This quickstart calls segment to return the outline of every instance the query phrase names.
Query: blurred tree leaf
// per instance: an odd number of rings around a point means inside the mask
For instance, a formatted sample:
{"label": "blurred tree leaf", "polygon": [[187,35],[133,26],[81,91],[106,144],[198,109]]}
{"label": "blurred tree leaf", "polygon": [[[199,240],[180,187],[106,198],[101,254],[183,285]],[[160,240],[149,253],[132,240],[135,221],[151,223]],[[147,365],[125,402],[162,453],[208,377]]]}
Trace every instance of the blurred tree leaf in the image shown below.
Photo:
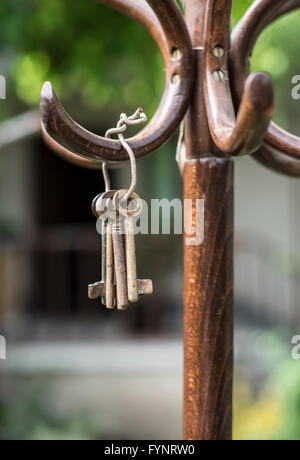
{"label": "blurred tree leaf", "polygon": [[85,106],[100,110],[125,108],[129,111],[134,110],[140,105],[144,105],[150,115],[154,112],[160,98],[164,83],[162,59],[155,43],[148,33],[139,25],[109,8],[94,1],[50,0],[28,0],[25,5],[21,0],[3,0],[0,6],[1,21],[0,38],[3,50],[9,49],[10,62],[9,71],[15,87],[18,99],[24,104],[31,106],[39,103],[41,86],[45,80],[51,80],[60,96],[67,100],[80,95],[81,103]]}
{"label": "blurred tree leaf", "polygon": [[[163,63],[158,48],[149,34],[138,24],[97,1],[71,0],[2,0],[0,7],[1,26],[0,31],[1,52],[0,57],[0,70],[8,79],[8,99],[2,106],[0,117],[5,118],[26,108],[38,105],[41,86],[45,80],[50,80],[65,104],[72,104],[72,113],[77,110],[74,116],[83,115],[89,125],[95,117],[95,113],[102,118],[101,113],[110,118],[112,113],[123,111],[131,112],[141,105],[150,117],[154,112],[160,99],[164,84]],[[291,99],[291,76],[300,73],[298,62],[298,36],[296,32],[299,22],[299,12],[295,12],[280,20],[266,30],[258,41],[252,60],[252,68],[264,70],[272,74],[276,87],[277,107],[276,120],[285,127],[299,133],[297,119],[298,103]],[[253,0],[240,0],[233,3],[233,27],[238,22],[251,4]],[[181,8],[184,2],[177,0]]]}

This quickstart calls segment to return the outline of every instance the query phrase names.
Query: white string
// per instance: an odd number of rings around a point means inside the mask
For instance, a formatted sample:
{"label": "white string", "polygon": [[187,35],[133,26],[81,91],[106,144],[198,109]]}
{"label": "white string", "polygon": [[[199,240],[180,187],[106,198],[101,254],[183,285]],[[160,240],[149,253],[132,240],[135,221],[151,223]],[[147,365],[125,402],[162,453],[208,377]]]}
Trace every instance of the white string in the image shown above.
{"label": "white string", "polygon": [[[135,190],[137,183],[137,174],[136,159],[133,151],[125,139],[124,134],[128,127],[129,126],[133,126],[141,124],[147,122],[147,117],[142,108],[139,108],[133,115],[129,117],[125,113],[121,113],[120,120],[118,123],[116,128],[111,129],[106,132],[105,137],[110,139],[112,135],[118,135],[119,140],[129,156],[131,165],[131,174],[132,178],[130,187],[127,193],[122,200],[127,201]],[[110,190],[110,183],[108,171],[107,167],[107,163],[103,163],[102,167],[105,184],[106,188],[109,187],[108,190]]]}

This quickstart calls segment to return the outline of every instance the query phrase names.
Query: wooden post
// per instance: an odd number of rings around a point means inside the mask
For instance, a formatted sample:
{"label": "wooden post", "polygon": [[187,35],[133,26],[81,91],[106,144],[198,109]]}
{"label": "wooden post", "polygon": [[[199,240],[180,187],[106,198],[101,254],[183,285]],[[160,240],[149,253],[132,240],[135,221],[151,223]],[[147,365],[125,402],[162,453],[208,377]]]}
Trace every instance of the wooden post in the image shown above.
{"label": "wooden post", "polygon": [[[204,101],[204,49],[205,45],[204,24],[207,0],[186,0],[186,19],[191,35],[194,51],[196,77],[192,102],[186,120],[186,141],[187,155],[184,168],[184,198],[192,200],[195,205],[197,199],[204,199],[204,242],[196,247],[184,244],[184,439],[193,440],[229,440],[232,435],[232,392],[233,356],[233,171],[233,163],[232,159],[216,158],[214,155],[217,151],[210,135]],[[195,220],[194,208],[188,219]]]}
{"label": "wooden post", "polygon": [[232,410],[233,339],[233,202],[233,162],[229,159],[204,158],[204,159],[187,160],[184,171],[184,199],[204,199],[205,216],[204,221],[204,243],[199,246],[189,246],[185,243],[184,252],[184,352],[185,357],[184,376],[184,439],[193,440],[231,440]]}

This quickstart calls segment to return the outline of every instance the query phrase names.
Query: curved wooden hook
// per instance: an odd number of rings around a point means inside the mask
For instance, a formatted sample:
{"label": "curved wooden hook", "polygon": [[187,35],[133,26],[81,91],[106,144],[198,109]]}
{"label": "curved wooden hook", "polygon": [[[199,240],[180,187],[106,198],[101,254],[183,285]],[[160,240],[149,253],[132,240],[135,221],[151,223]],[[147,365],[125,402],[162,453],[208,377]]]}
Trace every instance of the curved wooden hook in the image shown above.
{"label": "curved wooden hook", "polygon": [[[166,87],[160,106],[148,126],[136,136],[128,140],[129,145],[134,151],[137,158],[144,156],[161,146],[176,130],[184,116],[190,100],[193,81],[193,54],[189,35],[183,17],[179,8],[174,0],[147,0],[147,7],[143,6],[135,1],[127,2],[116,0],[109,1],[105,0],[105,3],[110,4],[136,18],[152,32],[161,48],[166,64]],[[84,166],[99,167],[99,162],[103,161],[111,163],[128,160],[128,155],[118,141],[104,138],[91,133],[74,122],[67,114],[57,98],[50,83],[46,83],[43,88],[41,99],[42,129],[46,140],[56,150],[57,144],[64,145],[57,153]],[[157,20],[160,24],[160,29],[156,30]],[[82,162],[82,157],[88,160],[88,162]],[[76,154],[80,155],[76,162]],[[153,10],[156,14],[156,20],[154,15]],[[148,15],[150,9],[152,13]]]}
{"label": "curved wooden hook", "polygon": [[245,86],[241,104],[236,118],[231,92],[229,72],[230,27],[231,23],[232,0],[210,0],[207,11],[205,36],[207,37],[206,49],[205,100],[210,130],[214,141],[220,150],[228,156],[234,156],[251,153],[259,148],[263,141],[269,124],[274,112],[274,93],[272,83],[269,77],[263,73],[256,73],[250,76]]}
{"label": "curved wooden hook", "polygon": [[[250,70],[250,57],[258,37],[264,28],[281,16],[299,7],[300,7],[300,0],[287,0],[283,2],[282,0],[256,0],[233,32],[233,40],[230,57],[230,65],[232,80],[232,86],[235,98],[236,106],[240,103],[245,82]],[[270,151],[280,152],[300,160],[300,138],[297,137],[283,130],[273,123],[271,123],[268,130],[265,140],[266,145],[273,147]],[[277,165],[280,169],[281,162]]]}
{"label": "curved wooden hook", "polygon": [[259,150],[252,155],[258,162],[272,170],[278,173],[293,177],[300,177],[300,161],[292,158],[280,152],[271,146],[264,143]]}
{"label": "curved wooden hook", "polygon": [[[142,2],[139,0],[96,0],[100,3],[102,3],[112,7],[118,11],[128,16],[132,19],[135,20],[148,30],[159,45],[159,46],[165,61],[169,54],[169,48],[161,25],[152,9],[146,2]],[[91,160],[69,150],[56,141],[47,131],[42,121],[41,125],[41,129],[43,137],[46,143],[52,151],[65,160],[77,166],[93,169],[99,169],[101,162],[95,160]]]}
{"label": "curved wooden hook", "polygon": [[102,163],[94,160],[90,160],[70,151],[59,143],[52,137],[48,133],[45,128],[43,122],[41,124],[41,132],[44,139],[49,148],[57,155],[63,159],[77,166],[92,169],[99,169]]}

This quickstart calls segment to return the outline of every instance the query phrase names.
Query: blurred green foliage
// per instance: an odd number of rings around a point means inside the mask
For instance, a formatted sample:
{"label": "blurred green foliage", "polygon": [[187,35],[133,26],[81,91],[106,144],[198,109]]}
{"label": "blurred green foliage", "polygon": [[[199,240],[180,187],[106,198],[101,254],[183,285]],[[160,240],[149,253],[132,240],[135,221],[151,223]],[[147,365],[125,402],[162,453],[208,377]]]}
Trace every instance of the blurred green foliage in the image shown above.
{"label": "blurred green foliage", "polygon": [[[283,330],[257,330],[253,344],[255,352],[259,351],[265,374],[264,378],[259,372],[255,378],[254,361],[246,363],[244,370],[236,368],[234,399],[234,440],[300,440],[300,383],[299,360],[293,360],[291,356],[290,332]],[[57,374],[29,373],[25,375],[17,374],[22,383],[12,383],[13,392],[9,398],[0,397],[0,440],[65,440],[128,439],[127,430],[122,430],[111,416],[87,409],[84,402],[73,398],[70,392],[68,404],[63,409],[55,399],[53,385],[60,383],[60,378]],[[63,377],[73,380],[81,377],[71,374],[67,374]]]}
{"label": "blurred green foliage", "polygon": [[267,72],[271,74],[275,86],[276,96],[276,109],[275,120],[283,127],[300,136],[299,121],[298,123],[300,106],[299,101],[294,100],[291,96],[292,86],[292,76],[300,74],[300,66],[298,54],[299,46],[299,38],[298,33],[300,21],[299,10],[287,15],[274,23],[263,32],[256,45],[253,56],[252,63],[252,69],[259,69]]}
{"label": "blurred green foliage", "polygon": [[291,351],[292,347],[288,346],[289,342],[289,334],[285,331],[266,331],[261,332],[260,349],[262,355],[271,354],[272,369],[269,376],[263,384],[259,386],[259,391],[254,392],[249,383],[249,378],[245,378],[241,375],[236,376],[234,415],[234,438],[238,440],[300,440],[300,374],[299,370],[300,360],[292,360]]}
{"label": "blurred green foliage", "polygon": [[[253,55],[251,59],[251,69],[265,71],[271,75],[274,83],[276,94],[276,111],[274,119],[278,123],[283,127],[300,136],[300,130],[298,121],[299,113],[299,101],[293,100],[291,96],[292,86],[292,76],[300,74],[300,66],[298,57],[299,43],[298,33],[300,21],[300,11],[294,11],[276,21],[263,31],[256,44]],[[245,13],[254,0],[235,0],[233,8],[233,26],[235,26],[239,20]]]}
{"label": "blurred green foliage", "polygon": [[46,385],[37,384],[35,383],[26,384],[24,391],[19,394],[17,399],[13,401],[0,400],[0,440],[88,440],[109,439],[115,430],[111,427],[107,428],[100,420],[96,420],[88,411],[79,409],[66,412],[62,411],[58,412],[53,409],[53,405],[49,403]]}
{"label": "blurred green foliage", "polygon": [[[160,98],[164,85],[163,62],[157,47],[150,35],[138,24],[96,1],[70,0],[2,0],[0,7],[1,26],[0,31],[1,52],[0,57],[0,72],[8,77],[8,89],[9,95],[7,103],[2,104],[0,118],[6,118],[28,106],[33,107],[38,105],[41,86],[45,80],[50,80],[65,103],[74,104],[79,114],[83,111],[89,113],[109,114],[125,110],[129,113],[141,104],[150,116],[154,113]],[[252,62],[253,69],[261,69],[271,73],[276,87],[278,106],[276,118],[283,125],[299,132],[295,117],[299,104],[291,99],[291,76],[300,73],[298,62],[298,38],[297,29],[300,17],[297,11],[281,20],[264,32],[257,45]],[[251,0],[234,1],[233,14],[233,25],[235,25],[251,4]]]}
{"label": "blurred green foliage", "polygon": [[[0,15],[1,19],[0,40],[3,56],[8,56],[9,87],[8,110],[16,97],[24,104],[35,107],[38,103],[42,84],[50,79],[58,93],[65,100],[79,96],[83,105],[91,109],[105,110],[108,105],[111,110],[119,110],[120,105],[130,111],[135,110],[138,105],[145,104],[149,113],[154,113],[164,82],[162,59],[155,43],[146,31],[139,25],[109,8],[94,1],[52,0],[26,0],[3,0],[0,5]],[[5,69],[0,72],[6,75]]]}

